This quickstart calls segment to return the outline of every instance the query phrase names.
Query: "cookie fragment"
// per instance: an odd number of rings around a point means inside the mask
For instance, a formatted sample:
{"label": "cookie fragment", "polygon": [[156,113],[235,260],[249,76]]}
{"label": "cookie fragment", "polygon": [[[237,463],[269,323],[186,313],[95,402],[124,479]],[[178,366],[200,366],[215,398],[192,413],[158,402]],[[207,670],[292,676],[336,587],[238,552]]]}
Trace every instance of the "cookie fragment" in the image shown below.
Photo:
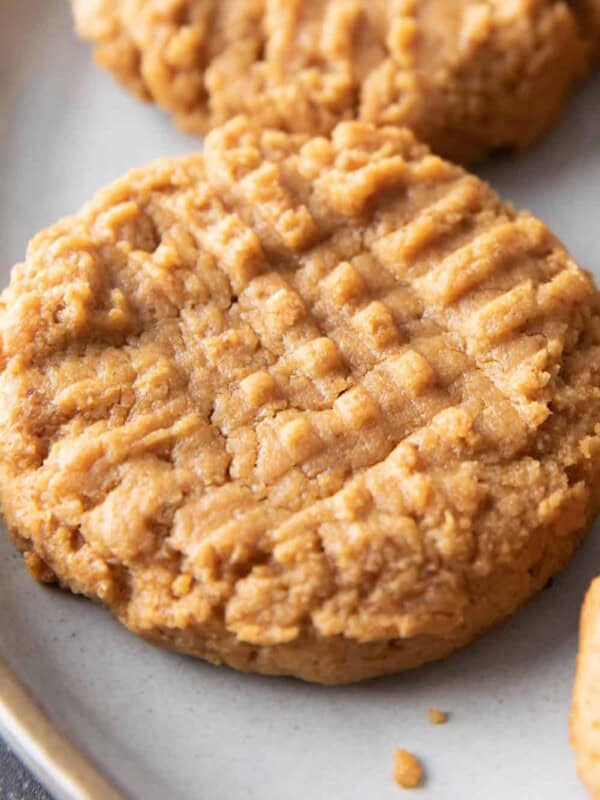
{"label": "cookie fragment", "polygon": [[394,754],[393,769],[393,778],[398,787],[405,789],[410,789],[418,787],[421,783],[423,778],[423,770],[421,765],[417,758],[410,752],[404,749],[397,749]]}
{"label": "cookie fragment", "polygon": [[580,36],[572,8],[560,0],[495,0],[485,3],[475,0],[383,0],[208,0],[71,0],[78,34],[93,43],[96,60],[138,96],[154,102],[173,115],[180,128],[201,134],[242,112],[264,126],[314,134],[329,134],[340,120],[356,118],[379,124],[408,125],[439,154],[458,161],[473,161],[496,149],[524,149],[554,122],[571,87],[586,67],[586,35]]}
{"label": "cookie fragment", "polygon": [[447,720],[447,713],[439,709],[435,708],[428,709],[428,721],[433,725],[437,725],[444,724]]}
{"label": "cookie fragment", "polygon": [[576,762],[578,775],[585,784],[594,799],[600,798],[600,579],[596,579],[591,585],[585,599],[581,617],[579,651],[571,717],[571,742],[576,754]]}
{"label": "cookie fragment", "polygon": [[554,236],[534,217],[504,205],[487,185],[429,152],[408,130],[346,121],[327,138],[262,129],[240,117],[210,134],[203,154],[163,161],[132,172],[98,194],[82,211],[35,236],[0,300],[0,498],[8,526],[22,549],[38,555],[64,586],[105,603],[127,627],[151,641],[237,668],[337,683],[398,671],[447,655],[511,613],[568,561],[599,505],[600,330],[597,291]]}

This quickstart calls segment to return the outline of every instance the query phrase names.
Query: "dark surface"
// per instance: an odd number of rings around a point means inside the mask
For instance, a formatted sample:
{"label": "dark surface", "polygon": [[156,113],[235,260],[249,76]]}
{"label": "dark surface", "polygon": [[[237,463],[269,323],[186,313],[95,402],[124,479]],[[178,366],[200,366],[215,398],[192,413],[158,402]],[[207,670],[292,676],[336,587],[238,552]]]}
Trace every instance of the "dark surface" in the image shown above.
{"label": "dark surface", "polygon": [[31,775],[28,769],[24,767],[14,754],[0,738],[0,800],[51,800],[50,796]]}

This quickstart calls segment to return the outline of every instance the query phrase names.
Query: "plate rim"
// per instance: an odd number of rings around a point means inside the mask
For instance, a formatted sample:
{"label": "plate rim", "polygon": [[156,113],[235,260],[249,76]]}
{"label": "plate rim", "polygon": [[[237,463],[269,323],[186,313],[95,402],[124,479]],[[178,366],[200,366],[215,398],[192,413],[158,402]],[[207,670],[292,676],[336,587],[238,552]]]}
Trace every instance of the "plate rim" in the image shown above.
{"label": "plate rim", "polygon": [[60,729],[42,708],[31,693],[0,655],[0,732],[10,746],[43,784],[59,800],[127,800],[126,796],[99,769]]}

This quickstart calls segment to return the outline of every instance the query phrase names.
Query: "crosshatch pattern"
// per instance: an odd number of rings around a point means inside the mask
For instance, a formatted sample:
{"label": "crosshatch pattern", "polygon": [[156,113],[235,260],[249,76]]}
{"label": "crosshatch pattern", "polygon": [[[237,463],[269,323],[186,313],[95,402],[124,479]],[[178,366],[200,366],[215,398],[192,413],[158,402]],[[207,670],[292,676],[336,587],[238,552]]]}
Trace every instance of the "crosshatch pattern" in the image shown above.
{"label": "crosshatch pattern", "polygon": [[6,519],[34,577],[58,581],[107,604],[130,628],[152,640],[238,667],[338,682],[405,668],[448,653],[509,613],[567,561],[597,506],[599,440],[594,421],[600,412],[600,331],[595,288],[542,223],[501,203],[485,183],[431,154],[405,130],[342,122],[329,138],[260,130],[242,117],[209,135],[204,154],[164,161],[132,173],[102,192],[79,214],[37,235],[3,295],[0,314],[3,366],[0,382],[0,483]]}
{"label": "crosshatch pattern", "polygon": [[243,112],[265,127],[314,134],[329,134],[340,120],[357,118],[376,124],[408,126],[436,152],[459,162],[473,161],[496,149],[525,148],[555,121],[572,86],[587,68],[591,17],[586,5],[597,0],[580,0],[574,4],[552,0],[453,0],[281,0],[71,0],[78,34],[93,43],[96,61],[137,95],[167,110],[184,130],[201,134]]}

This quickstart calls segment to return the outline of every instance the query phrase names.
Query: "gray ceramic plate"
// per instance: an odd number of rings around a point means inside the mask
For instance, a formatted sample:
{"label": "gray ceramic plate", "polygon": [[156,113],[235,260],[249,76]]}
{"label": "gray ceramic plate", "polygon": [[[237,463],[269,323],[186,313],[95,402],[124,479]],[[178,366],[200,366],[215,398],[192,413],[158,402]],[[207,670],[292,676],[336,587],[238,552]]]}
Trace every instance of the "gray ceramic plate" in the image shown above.
{"label": "gray ceramic plate", "polygon": [[[227,800],[382,799],[399,795],[389,777],[393,748],[404,745],[424,758],[429,779],[418,797],[445,800],[567,800],[585,797],[575,777],[567,737],[567,720],[575,655],[578,608],[585,589],[600,562],[600,540],[593,535],[566,572],[513,619],[452,659],[396,678],[343,689],[326,689],[291,681],[241,675],[153,649],[130,636],[102,610],[83,600],[32,584],[4,535],[0,537],[0,653],[53,720],[46,727],[7,674],[0,670],[0,716],[12,739],[62,798],[106,798],[110,790],[79,760],[74,761],[52,727],[59,726],[127,796],[141,800]],[[8,282],[10,265],[22,257],[28,239],[36,230],[74,210],[99,187],[130,167],[162,155],[186,152],[199,144],[176,133],[159,113],[132,100],[91,64],[87,48],[73,40],[66,4],[61,0],[0,0],[0,240],[2,244],[2,284]],[[533,208],[565,239],[580,262],[600,275],[600,80],[594,80],[575,96],[560,126],[539,146],[522,157],[486,168],[486,177],[518,205]],[[430,705],[451,710],[448,725],[432,728],[425,718]]]}

